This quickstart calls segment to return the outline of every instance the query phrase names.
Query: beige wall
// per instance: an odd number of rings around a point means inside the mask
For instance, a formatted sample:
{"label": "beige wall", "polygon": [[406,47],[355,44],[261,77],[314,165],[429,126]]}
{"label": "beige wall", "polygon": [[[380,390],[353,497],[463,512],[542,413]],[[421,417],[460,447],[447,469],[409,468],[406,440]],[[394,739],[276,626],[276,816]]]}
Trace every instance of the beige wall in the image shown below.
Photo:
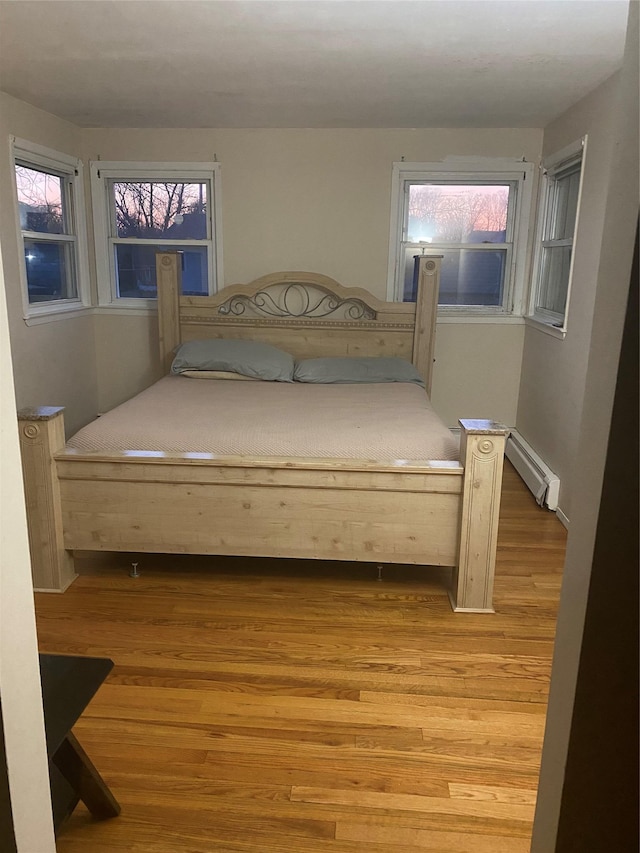
{"label": "beige wall", "polygon": [[157,316],[155,313],[141,316],[116,316],[106,313],[99,313],[94,317],[95,325],[98,383],[98,412],[106,412],[135,395],[161,377],[162,373],[158,353],[159,348],[158,341]]}
{"label": "beige wall", "polygon": [[[248,282],[263,274],[290,268],[324,273],[346,285],[365,287],[384,299],[386,294],[392,163],[396,161],[434,161],[450,156],[523,157],[535,161],[540,156],[542,132],[530,129],[468,130],[443,129],[429,130],[203,130],[90,129],[83,131],[84,156],[88,160],[211,161],[215,155],[221,164],[222,187],[224,283]],[[434,379],[434,402],[449,425],[456,425],[458,417],[490,416],[511,425],[515,424],[524,327],[512,325],[439,324],[437,360]],[[107,410],[149,383],[156,375],[154,318],[125,318],[104,313],[97,324],[99,407]],[[127,354],[127,370],[123,370],[123,349]]]}
{"label": "beige wall", "polygon": [[546,157],[589,134],[584,165],[583,192],[574,253],[574,271],[565,340],[556,339],[534,327],[526,328],[516,427],[561,478],[561,490],[559,504],[563,513],[570,519],[575,462],[581,420],[601,246],[613,135],[614,107],[619,79],[616,74],[545,129],[543,152]]}
{"label": "beige wall", "polygon": [[431,398],[437,411],[449,426],[457,426],[459,418],[485,418],[495,420],[514,427],[518,397],[524,333],[524,325],[447,324],[439,323],[437,329],[434,372]]}
{"label": "beige wall", "polygon": [[93,318],[87,314],[28,327],[24,320],[19,274],[20,246],[17,236],[9,149],[11,135],[36,143],[73,156],[80,156],[80,130],[72,125],[0,92],[0,193],[4,203],[0,207],[0,240],[2,247],[10,335],[13,358],[17,407],[33,405],[62,405],[66,407],[65,420],[69,434],[93,418],[97,409],[96,365]]}

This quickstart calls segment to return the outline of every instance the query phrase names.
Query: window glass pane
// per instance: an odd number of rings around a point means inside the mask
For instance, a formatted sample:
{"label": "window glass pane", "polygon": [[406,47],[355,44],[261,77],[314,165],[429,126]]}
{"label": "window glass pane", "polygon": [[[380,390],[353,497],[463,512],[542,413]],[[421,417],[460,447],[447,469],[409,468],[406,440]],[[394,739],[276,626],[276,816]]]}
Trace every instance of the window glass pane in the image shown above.
{"label": "window glass pane", "polygon": [[24,241],[29,303],[34,303],[64,299],[71,299],[76,298],[75,277],[73,273],[73,244],[67,242],[59,243],[51,240],[41,241],[26,239]]}
{"label": "window glass pane", "polygon": [[556,180],[554,201],[555,207],[554,216],[552,217],[551,232],[547,239],[569,239],[573,238],[575,227],[580,179],[580,173],[579,169]]}
{"label": "window glass pane", "polygon": [[571,247],[567,246],[543,248],[542,253],[542,266],[537,307],[560,315],[564,315],[566,305],[571,257]]}
{"label": "window glass pane", "polygon": [[506,242],[507,219],[510,190],[510,185],[485,184],[462,185],[429,183],[425,184],[410,184],[409,191],[406,241],[411,242],[446,243],[502,243]]}
{"label": "window glass pane", "polygon": [[[500,307],[503,303],[507,249],[488,250],[446,249],[442,251],[443,257],[441,269],[439,305],[478,305]],[[405,252],[405,272],[404,301],[415,301],[417,286],[417,260],[419,256],[414,248],[406,247]]]}
{"label": "window glass pane", "polygon": [[[157,298],[156,265],[156,254],[159,248],[155,245],[135,244],[115,244],[116,279],[117,283],[117,296],[124,298]],[[162,245],[162,251],[179,251],[182,259],[182,291],[184,295],[206,295],[208,291],[208,251],[206,246],[176,247]]]}
{"label": "window glass pane", "polygon": [[121,238],[139,238],[177,240],[188,239],[207,240],[207,183],[126,182],[112,181],[110,185],[114,235]]}
{"label": "window glass pane", "polygon": [[22,165],[16,164],[15,169],[19,212],[21,230],[56,234],[69,233],[65,228],[63,201],[63,178],[55,175]]}

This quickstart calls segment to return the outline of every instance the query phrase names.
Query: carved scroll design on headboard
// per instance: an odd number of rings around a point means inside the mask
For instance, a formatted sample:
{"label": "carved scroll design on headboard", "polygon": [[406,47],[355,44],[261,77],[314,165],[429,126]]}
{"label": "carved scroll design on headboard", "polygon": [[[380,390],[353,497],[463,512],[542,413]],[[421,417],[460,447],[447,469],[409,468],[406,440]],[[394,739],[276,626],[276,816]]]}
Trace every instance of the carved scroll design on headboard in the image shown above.
{"label": "carved scroll design on headboard", "polygon": [[322,318],[340,314],[347,320],[369,320],[376,319],[376,311],[359,298],[351,297],[341,298],[331,291],[318,285],[296,282],[287,284],[276,285],[263,289],[252,295],[238,294],[232,296],[218,307],[218,314],[234,316],[250,315],[260,317],[287,318],[299,319],[308,318]]}

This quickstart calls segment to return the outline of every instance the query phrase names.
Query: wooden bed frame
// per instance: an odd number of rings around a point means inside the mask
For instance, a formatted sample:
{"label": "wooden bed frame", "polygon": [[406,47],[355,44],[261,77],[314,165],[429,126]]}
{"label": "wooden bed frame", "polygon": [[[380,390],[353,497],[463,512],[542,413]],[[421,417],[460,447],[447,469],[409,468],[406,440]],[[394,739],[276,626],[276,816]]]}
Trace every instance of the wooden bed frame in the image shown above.
{"label": "wooden bed frame", "polygon": [[[491,421],[461,420],[461,462],[233,456],[220,458],[211,454],[146,452],[82,452],[65,447],[62,407],[20,410],[19,417],[34,585],[37,590],[62,591],[74,580],[73,550],[145,552],[328,559],[452,567],[451,602],[456,611],[491,612],[499,507],[506,428]],[[346,289],[323,275],[295,272],[272,274],[247,285],[228,287],[212,297],[181,296],[179,254],[162,252],[157,258],[160,357],[168,372],[174,348],[183,341],[209,337],[249,338],[277,345],[297,357],[352,355],[402,356],[412,361],[431,388],[440,258],[425,255],[419,262],[418,303],[384,303],[362,289]]]}

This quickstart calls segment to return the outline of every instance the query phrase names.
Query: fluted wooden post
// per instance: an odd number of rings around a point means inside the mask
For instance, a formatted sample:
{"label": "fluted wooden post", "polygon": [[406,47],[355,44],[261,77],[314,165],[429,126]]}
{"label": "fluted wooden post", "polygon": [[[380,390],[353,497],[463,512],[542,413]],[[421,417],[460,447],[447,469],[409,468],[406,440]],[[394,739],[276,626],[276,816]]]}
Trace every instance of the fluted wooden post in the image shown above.
{"label": "fluted wooden post", "polygon": [[418,285],[416,307],[416,324],[414,334],[413,363],[425,381],[427,394],[431,394],[435,346],[437,311],[438,307],[440,276],[442,256],[420,256],[419,262]]}
{"label": "fluted wooden post", "polygon": [[461,438],[460,461],[465,470],[461,510],[459,561],[453,575],[453,583],[450,596],[455,611],[493,612],[493,590],[504,453],[505,445],[509,430],[501,424],[486,420],[459,420],[462,428]]}
{"label": "fluted wooden post", "polygon": [[160,360],[165,373],[169,372],[173,360],[175,348],[180,344],[179,303],[181,292],[181,255],[176,252],[164,252],[156,254],[156,269]]}
{"label": "fluted wooden post", "polygon": [[65,446],[63,407],[40,407],[23,409],[18,412],[19,430],[33,580],[34,590],[39,591],[63,592],[76,577],[72,554],[64,547],[59,484],[53,455]]}

